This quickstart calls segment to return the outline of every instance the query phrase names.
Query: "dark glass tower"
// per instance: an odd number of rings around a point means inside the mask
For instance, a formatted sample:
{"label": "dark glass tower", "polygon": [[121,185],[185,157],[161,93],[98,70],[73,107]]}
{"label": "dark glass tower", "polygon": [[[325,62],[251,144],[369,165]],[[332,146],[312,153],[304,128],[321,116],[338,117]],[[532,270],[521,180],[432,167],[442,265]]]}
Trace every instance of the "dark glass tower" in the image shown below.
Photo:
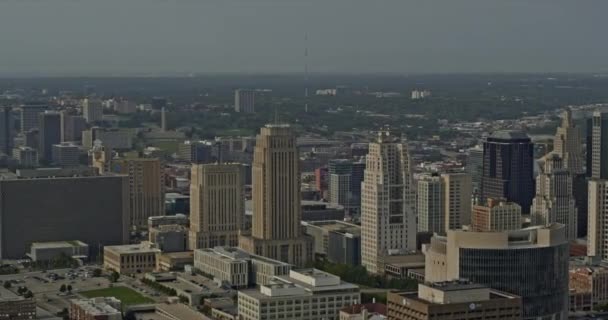
{"label": "dark glass tower", "polygon": [[525,133],[514,131],[498,131],[487,138],[483,145],[483,171],[480,191],[482,203],[488,198],[503,199],[517,203],[522,207],[522,213],[528,214],[531,206],[535,191],[534,187],[533,168],[533,144],[530,139]]}
{"label": "dark glass tower", "polygon": [[61,123],[60,114],[56,112],[48,112],[39,114],[39,124],[40,128],[39,139],[39,157],[45,160],[50,161],[52,153],[52,145],[61,143]]}

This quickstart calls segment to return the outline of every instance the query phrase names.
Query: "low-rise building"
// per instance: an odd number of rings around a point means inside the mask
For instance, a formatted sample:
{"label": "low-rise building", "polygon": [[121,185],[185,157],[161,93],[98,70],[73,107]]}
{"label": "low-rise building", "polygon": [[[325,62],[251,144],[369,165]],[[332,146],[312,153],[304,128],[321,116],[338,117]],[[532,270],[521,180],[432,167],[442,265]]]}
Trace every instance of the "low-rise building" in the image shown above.
{"label": "low-rise building", "polygon": [[340,310],[340,315],[339,320],[383,320],[387,319],[387,305],[380,303],[369,303],[365,304],[357,304],[346,307]]}
{"label": "low-rise building", "polygon": [[389,292],[387,297],[388,307],[388,320],[425,320],[440,319],[461,320],[484,319],[522,319],[522,302],[520,297],[510,294],[491,289],[486,286],[463,281],[454,281],[450,282],[444,282],[420,284],[417,292]]}
{"label": "low-rise building", "polygon": [[258,289],[241,290],[238,294],[238,309],[239,317],[243,320],[278,319],[337,319],[339,315],[339,310],[360,301],[360,294],[358,286],[343,281],[337,276],[314,269],[304,269],[299,271],[291,270],[289,276],[275,277],[270,283],[263,285]]}
{"label": "low-rise building", "polygon": [[54,259],[62,255],[78,258],[87,258],[89,255],[89,246],[83,242],[75,240],[75,241],[44,242],[36,242],[32,243],[29,256],[34,261],[46,261]]}
{"label": "low-rise building", "polygon": [[107,269],[114,270],[121,274],[131,274],[149,272],[153,271],[156,267],[156,256],[161,253],[161,251],[148,242],[144,242],[137,244],[110,246],[104,247],[104,267]]}
{"label": "low-rise building", "polygon": [[76,299],[70,300],[69,315],[71,320],[122,320],[121,305],[121,301],[113,297],[95,297],[97,298],[85,299]]}
{"label": "low-rise building", "polygon": [[388,256],[384,257],[383,262],[385,268],[384,270],[385,274],[392,277],[405,279],[406,278],[411,278],[410,271],[420,269],[424,269],[425,263],[425,256],[420,253],[414,252],[409,254]]}
{"label": "low-rise building", "polygon": [[582,302],[575,305],[579,305],[578,311],[587,311],[587,303],[581,303],[587,300],[585,297],[589,297],[591,309],[595,307],[608,304],[608,268],[601,266],[588,266],[572,269],[569,272],[569,285],[571,300],[573,295],[576,296],[575,301]]}
{"label": "low-rise building", "polygon": [[27,299],[22,297],[0,297],[0,319],[23,320],[36,319],[36,304],[35,300],[31,299]]}
{"label": "low-rise building", "polygon": [[163,225],[179,225],[187,227],[189,224],[189,219],[187,215],[183,214],[174,214],[176,215],[156,216],[152,216],[148,218],[148,228],[154,228]]}
{"label": "low-rise building", "polygon": [[267,284],[274,276],[287,275],[292,268],[289,264],[256,255],[252,255],[240,249],[231,247],[216,247],[214,248],[200,249],[194,251],[194,266],[199,270],[214,277],[215,279],[235,288],[244,288],[254,284]]}
{"label": "low-rise building", "polygon": [[185,251],[181,252],[171,252],[159,254],[157,257],[157,270],[162,271],[183,271],[186,265],[193,265],[194,259],[194,253],[191,251]]}

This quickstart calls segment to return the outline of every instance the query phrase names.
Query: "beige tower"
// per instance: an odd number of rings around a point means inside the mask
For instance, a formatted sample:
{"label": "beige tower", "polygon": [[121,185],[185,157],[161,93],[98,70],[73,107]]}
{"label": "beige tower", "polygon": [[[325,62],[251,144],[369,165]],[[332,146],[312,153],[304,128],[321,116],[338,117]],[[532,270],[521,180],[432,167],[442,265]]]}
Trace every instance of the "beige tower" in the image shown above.
{"label": "beige tower", "polygon": [[588,215],[589,219],[588,226],[588,237],[587,254],[594,262],[608,262],[608,230],[605,225],[608,225],[608,180],[600,179],[591,179],[588,184],[588,192],[589,200]]}
{"label": "beige tower", "polygon": [[444,224],[446,233],[449,230],[459,229],[464,225],[470,224],[472,193],[472,185],[471,176],[466,173],[449,173],[440,175],[443,181],[444,192],[444,212],[445,220]]}
{"label": "beige tower", "polygon": [[299,154],[296,145],[296,137],[290,125],[276,124],[270,124],[262,128],[260,133],[257,137],[252,168],[253,190],[253,226],[251,236],[242,236],[239,241],[239,245],[246,251],[302,267],[312,260],[312,239],[302,233],[300,222],[301,218],[299,166]]}
{"label": "beige tower", "polygon": [[113,159],[109,168],[113,172],[129,175],[130,206],[131,228],[146,228],[149,216],[156,216],[165,215],[164,194],[164,176],[162,172],[160,160],[151,158],[129,158],[124,159]]}
{"label": "beige tower", "polygon": [[546,156],[540,161],[540,173],[536,179],[536,194],[531,209],[531,217],[533,225],[546,225],[556,222],[565,225],[566,237],[570,240],[575,240],[577,237],[577,211],[573,188],[573,175],[566,167],[566,162],[557,154],[553,153]]}
{"label": "beige tower", "polygon": [[554,148],[553,152],[561,157],[564,161],[564,168],[571,172],[573,174],[579,174],[584,173],[583,164],[582,138],[580,128],[574,125],[572,119],[571,110],[566,110],[562,115],[562,121],[561,126],[557,128],[554,140]]}
{"label": "beige tower", "polygon": [[384,269],[383,263],[384,257],[388,255],[405,253],[416,249],[416,234],[415,193],[412,183],[411,164],[407,145],[403,143],[401,137],[393,134],[386,129],[378,133],[377,141],[369,144],[369,152],[366,159],[366,166],[362,188],[362,205],[361,209],[362,229],[361,241],[362,245],[362,264],[370,273],[381,273]]}
{"label": "beige tower", "polygon": [[242,226],[244,213],[244,201],[242,168],[241,164],[194,164],[191,170],[190,201],[190,226],[189,245],[191,250],[221,246],[237,246],[239,232]]}

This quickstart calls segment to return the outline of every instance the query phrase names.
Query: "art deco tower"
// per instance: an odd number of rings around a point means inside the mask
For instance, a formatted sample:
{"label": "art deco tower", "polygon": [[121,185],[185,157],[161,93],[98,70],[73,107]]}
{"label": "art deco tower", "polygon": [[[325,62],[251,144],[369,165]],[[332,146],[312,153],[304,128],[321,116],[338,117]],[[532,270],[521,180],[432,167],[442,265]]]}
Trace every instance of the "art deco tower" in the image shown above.
{"label": "art deco tower", "polygon": [[407,146],[399,136],[387,130],[383,130],[378,133],[377,141],[369,144],[364,180],[362,184],[362,264],[370,273],[380,273],[384,271],[383,263],[384,257],[391,254],[397,254],[416,249],[416,231],[415,194],[412,183],[411,164]]}
{"label": "art deco tower", "polygon": [[239,245],[249,252],[299,266],[303,266],[312,259],[312,238],[303,235],[300,223],[301,218],[299,164],[299,154],[296,145],[296,137],[291,127],[284,124],[269,124],[262,128],[260,133],[257,137],[252,168],[253,190],[253,224],[251,236],[242,236],[239,241]]}

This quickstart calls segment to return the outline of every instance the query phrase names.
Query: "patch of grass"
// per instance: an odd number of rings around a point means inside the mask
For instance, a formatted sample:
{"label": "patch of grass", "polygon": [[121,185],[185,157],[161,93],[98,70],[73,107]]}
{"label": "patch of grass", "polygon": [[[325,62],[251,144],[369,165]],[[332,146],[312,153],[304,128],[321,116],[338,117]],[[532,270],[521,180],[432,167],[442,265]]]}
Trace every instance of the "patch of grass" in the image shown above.
{"label": "patch of grass", "polygon": [[139,304],[153,303],[155,300],[150,299],[127,287],[116,286],[110,288],[100,289],[88,291],[80,292],[80,294],[87,298],[102,297],[114,297],[121,301],[123,306]]}
{"label": "patch of grass", "polygon": [[179,143],[179,141],[175,140],[159,140],[155,141],[150,141],[149,144],[151,146],[156,147],[160,149],[169,153],[174,153],[178,151]]}

